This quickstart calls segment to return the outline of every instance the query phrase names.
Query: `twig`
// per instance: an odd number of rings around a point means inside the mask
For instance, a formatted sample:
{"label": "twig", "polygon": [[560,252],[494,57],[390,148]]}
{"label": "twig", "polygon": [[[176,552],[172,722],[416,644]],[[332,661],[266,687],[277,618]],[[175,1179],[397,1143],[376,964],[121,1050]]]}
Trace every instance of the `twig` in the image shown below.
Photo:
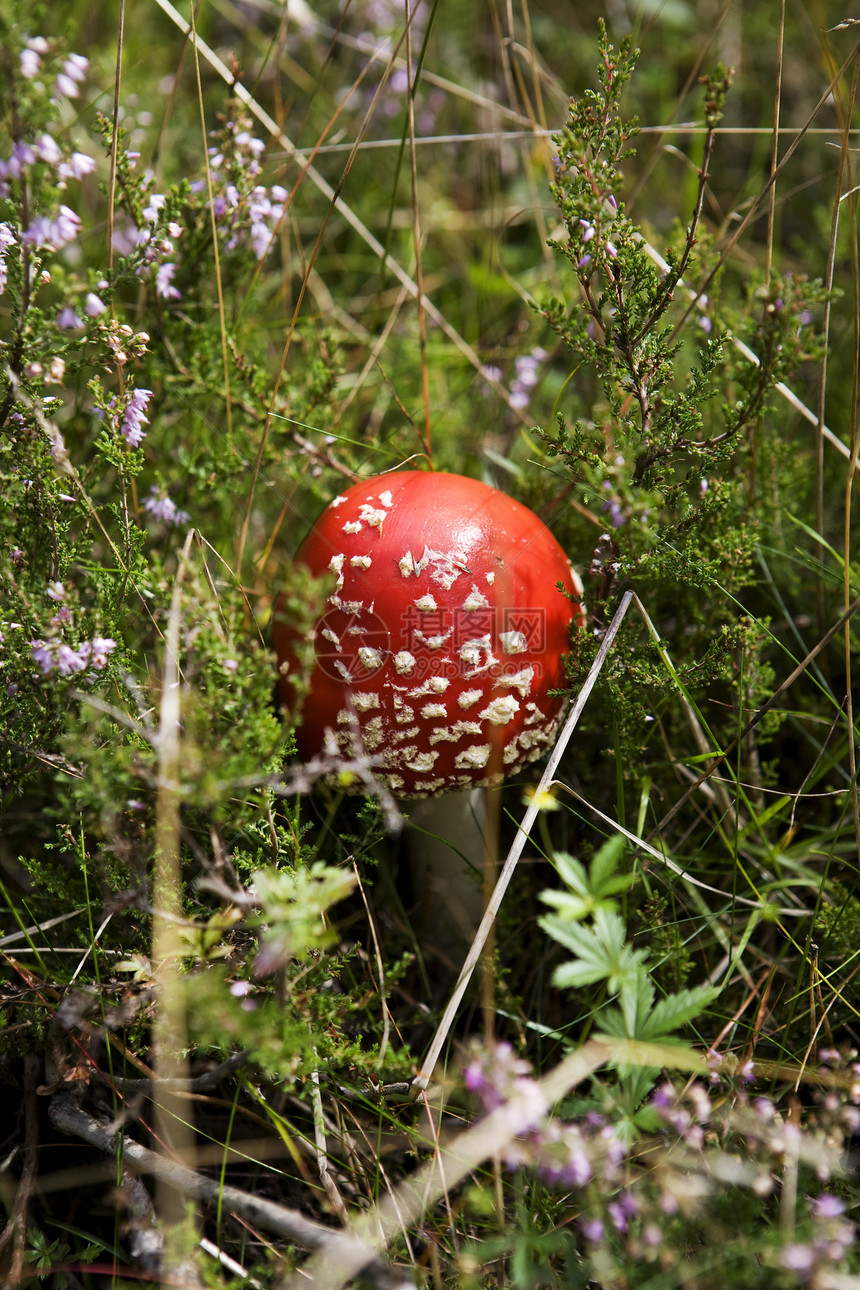
{"label": "twig", "polygon": [[162,1233],[157,1223],[153,1201],[145,1185],[137,1175],[124,1170],[120,1190],[121,1196],[126,1205],[130,1217],[126,1225],[130,1255],[143,1273],[156,1274],[160,1267],[164,1245]]}
{"label": "twig", "polygon": [[113,1158],[119,1148],[125,1166],[151,1175],[184,1197],[220,1207],[246,1222],[280,1236],[304,1249],[319,1253],[340,1266],[345,1259],[381,1290],[414,1290],[414,1282],[379,1258],[365,1241],[351,1234],[333,1230],[307,1218],[299,1212],[210,1178],[144,1147],[133,1139],[116,1133],[108,1122],[97,1119],[79,1106],[76,1099],[83,1094],[83,1088],[73,1091],[62,1090],[53,1096],[49,1109],[50,1119],[57,1130],[85,1142]]}
{"label": "twig", "polygon": [[24,1067],[24,1122],[23,1167],[15,1195],[12,1213],[5,1228],[0,1236],[0,1251],[11,1239],[13,1243],[11,1259],[8,1272],[8,1285],[14,1285],[23,1279],[27,1224],[29,1204],[37,1184],[39,1155],[38,1150],[38,1127],[39,1119],[36,1089],[41,1063],[40,1056],[31,1052],[26,1055]]}
{"label": "twig", "polygon": [[86,912],[84,907],[59,915],[54,918],[36,925],[33,925],[0,938],[0,950],[23,939],[28,939],[37,933],[45,931],[63,922],[80,915]]}
{"label": "twig", "polygon": [[[217,1087],[224,1078],[247,1063],[250,1055],[245,1052],[237,1052],[211,1070],[192,1078],[179,1078],[159,1081],[159,1089],[168,1088],[171,1092],[192,1093],[207,1092]],[[125,1095],[141,1092],[146,1093],[152,1088],[152,1078],[112,1078],[95,1066],[90,1073]]]}
{"label": "twig", "polygon": [[316,1069],[311,1072],[311,1091],[313,1111],[314,1135],[319,1176],[333,1209],[344,1225],[348,1225],[349,1217],[344,1202],[330,1173],[327,1148],[325,1120],[321,1098],[319,1073]]}

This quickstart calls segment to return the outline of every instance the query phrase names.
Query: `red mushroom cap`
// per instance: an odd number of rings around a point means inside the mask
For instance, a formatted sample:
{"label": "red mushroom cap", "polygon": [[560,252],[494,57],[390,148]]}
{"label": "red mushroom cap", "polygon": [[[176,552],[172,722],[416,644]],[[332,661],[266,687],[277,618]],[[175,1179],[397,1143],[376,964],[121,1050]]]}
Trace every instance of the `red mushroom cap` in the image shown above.
{"label": "red mushroom cap", "polygon": [[[337,496],[313,526],[295,558],[317,576],[330,571],[336,582],[315,632],[316,661],[297,739],[304,760],[326,751],[350,758],[364,752],[395,797],[422,797],[499,782],[539,755],[553,738],[564,701],[548,692],[565,686],[562,656],[569,647],[569,625],[583,614],[556,587],[560,581],[570,595],[582,595],[582,585],[555,538],[534,513],[508,496],[476,480],[452,474],[406,471],[367,479]],[[295,634],[275,611],[274,637],[284,702],[291,702]]]}

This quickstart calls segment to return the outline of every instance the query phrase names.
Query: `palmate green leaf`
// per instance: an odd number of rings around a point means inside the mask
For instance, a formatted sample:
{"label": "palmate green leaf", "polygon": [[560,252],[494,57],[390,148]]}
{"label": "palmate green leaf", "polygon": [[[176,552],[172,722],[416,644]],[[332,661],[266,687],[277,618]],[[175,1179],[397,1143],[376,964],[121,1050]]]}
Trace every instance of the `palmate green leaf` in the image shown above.
{"label": "palmate green leaf", "polygon": [[612,897],[628,888],[634,880],[633,875],[616,873],[618,865],[624,853],[624,837],[618,835],[609,840],[596,854],[589,870],[578,860],[564,852],[555,853],[553,859],[558,872],[568,891],[546,890],[540,894],[540,898],[557,909],[560,915],[575,920],[581,920],[593,914],[600,908],[611,910],[617,907]]}
{"label": "palmate green leaf", "polygon": [[650,978],[645,976],[621,990],[621,1007],[608,1007],[601,1012],[600,1025],[606,1033],[621,1038],[646,1042],[659,1040],[675,1031],[701,1013],[720,992],[718,987],[706,986],[697,987],[666,996],[654,1005],[654,989]]}
{"label": "palmate green leaf", "polygon": [[[605,1032],[595,1032],[594,1038],[604,1043],[609,1051],[611,1064],[616,1067],[644,1068],[650,1070],[674,1069],[702,1073],[708,1070],[708,1062],[703,1054],[687,1044],[674,1042],[634,1039]],[[652,1081],[644,1080],[645,1086]]]}
{"label": "palmate green leaf", "polygon": [[591,889],[596,893],[604,893],[611,888],[621,890],[617,885],[620,881],[625,888],[633,882],[633,876],[627,874],[615,875],[625,851],[625,838],[619,833],[611,838],[598,850],[591,863],[590,876]]}
{"label": "palmate green leaf", "polygon": [[634,982],[643,971],[647,955],[645,951],[635,950],[626,943],[626,930],[624,922],[615,911],[600,908],[595,912],[593,926],[584,926],[570,921],[559,915],[548,915],[539,920],[541,928],[576,956],[576,960],[562,965],[556,971],[553,978],[554,984],[562,988],[572,988],[605,980],[611,993],[617,993],[626,982]]}
{"label": "palmate green leaf", "polygon": [[703,985],[671,994],[661,999],[654,1007],[647,1019],[644,1028],[638,1037],[648,1039],[654,1039],[673,1032],[693,1019],[706,1009],[720,993],[720,988],[708,985]]}

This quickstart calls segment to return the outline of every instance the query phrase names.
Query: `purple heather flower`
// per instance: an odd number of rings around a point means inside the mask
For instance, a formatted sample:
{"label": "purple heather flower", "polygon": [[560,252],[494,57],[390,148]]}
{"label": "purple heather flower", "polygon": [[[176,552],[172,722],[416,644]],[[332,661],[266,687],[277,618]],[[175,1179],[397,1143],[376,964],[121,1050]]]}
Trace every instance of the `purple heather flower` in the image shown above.
{"label": "purple heather flower", "polygon": [[89,66],[89,60],[85,57],[75,53],[71,53],[64,64],[63,71],[66,75],[79,82],[83,82],[86,77]]}
{"label": "purple heather flower", "polygon": [[22,235],[22,240],[28,244],[45,247],[57,251],[74,240],[80,231],[82,224],[77,214],[65,205],[61,205],[58,214],[53,219],[46,216],[37,216]]}
{"label": "purple heather flower", "polygon": [[655,1088],[651,1096],[651,1103],[660,1110],[667,1109],[674,1104],[675,1094],[675,1090],[671,1084],[665,1083]]}
{"label": "purple heather flower", "polygon": [[94,637],[91,643],[91,661],[94,667],[100,670],[106,666],[108,655],[112,653],[116,648],[117,642],[110,638]]}
{"label": "purple heather flower", "polygon": [[238,147],[246,150],[254,156],[259,156],[265,151],[265,143],[258,138],[252,137],[248,131],[243,131],[235,136],[235,141]]}
{"label": "purple heather flower", "polygon": [[143,210],[142,215],[148,222],[153,223],[157,221],[159,211],[164,207],[166,199],[163,194],[151,194],[149,198],[149,204]]}
{"label": "purple heather flower", "polygon": [[253,988],[250,982],[242,981],[233,981],[230,986],[230,992],[232,996],[240,1000],[240,1009],[247,1011],[254,1011],[258,1007],[251,995]]}
{"label": "purple heather flower", "polygon": [[42,161],[51,166],[56,166],[61,158],[62,154],[56,140],[49,134],[43,133],[36,142],[34,146],[34,154]]}
{"label": "purple heather flower", "polygon": [[6,223],[0,223],[0,295],[4,294],[8,280],[8,271],[5,258],[5,254],[8,249],[15,244],[15,235],[14,231],[10,225]]}
{"label": "purple heather flower", "polygon": [[533,354],[518,356],[515,361],[516,378],[525,386],[530,387],[536,385],[538,378],[538,358]]}
{"label": "purple heather flower", "polygon": [[604,1230],[603,1222],[598,1218],[590,1218],[588,1219],[580,1220],[579,1226],[587,1240],[595,1243],[601,1240]]}
{"label": "purple heather flower", "polygon": [[612,1126],[606,1125],[599,1134],[600,1140],[604,1143],[609,1161],[614,1164],[620,1163],[628,1153],[625,1144],[617,1135],[615,1130]]}
{"label": "purple heather flower", "polygon": [[138,388],[131,391],[121,425],[121,431],[130,447],[137,448],[147,432],[142,427],[150,422],[144,413],[152,394],[152,390]]}
{"label": "purple heather flower", "polygon": [[168,524],[179,524],[189,520],[188,512],[178,509],[172,499],[162,490],[154,485],[148,497],[144,501],[144,510],[154,518]]}
{"label": "purple heather flower", "polygon": [[86,667],[89,660],[89,643],[85,642],[77,650],[63,643],[57,647],[55,662],[56,668],[62,676],[66,676],[81,671]]}
{"label": "purple heather flower", "polygon": [[56,96],[64,95],[69,98],[75,98],[79,96],[79,85],[85,78],[89,64],[85,57],[74,53],[69,55],[55,81],[54,92]]}
{"label": "purple heather flower", "polygon": [[26,48],[20,52],[20,67],[21,73],[26,79],[31,80],[37,75],[41,67],[41,59],[38,52],[34,49],[30,48]]}
{"label": "purple heather flower", "polygon": [[593,1178],[593,1169],[585,1147],[585,1141],[576,1125],[560,1125],[550,1119],[534,1136],[536,1151],[535,1162],[539,1175],[550,1185],[557,1184],[582,1187]]}
{"label": "purple heather flower", "polygon": [[851,1134],[856,1134],[860,1129],[860,1112],[854,1107],[845,1107],[842,1111],[842,1119],[848,1130]]}
{"label": "purple heather flower", "polygon": [[489,395],[492,387],[490,383],[500,383],[502,379],[502,371],[498,366],[490,364],[483,364],[480,369],[480,374],[482,378],[481,385],[481,392],[485,397]]}
{"label": "purple heather flower", "polygon": [[94,292],[89,292],[86,297],[85,304],[85,311],[89,317],[96,317],[105,312],[107,307],[101,299]]}
{"label": "purple heather flower", "polygon": [[176,264],[172,262],[167,262],[160,265],[156,273],[156,293],[160,298],[168,300],[181,298],[181,293],[178,288],[172,285],[172,279],[176,271]]}
{"label": "purple heather flower", "polygon": [[54,88],[54,96],[59,97],[64,96],[68,98],[75,98],[79,96],[79,89],[76,80],[62,72],[56,77]]}
{"label": "purple heather flower", "polygon": [[83,327],[83,322],[71,306],[65,306],[58,314],[55,321],[57,328],[61,330],[75,330]]}
{"label": "purple heather flower", "polygon": [[699,1083],[695,1081],[687,1088],[687,1094],[693,1105],[695,1117],[699,1122],[704,1123],[709,1120],[711,1113],[711,1104],[706,1089]]}
{"label": "purple heather flower", "polygon": [[814,1264],[814,1251],[810,1245],[790,1244],[784,1247],[780,1254],[780,1261],[786,1269],[803,1273],[811,1271]]}
{"label": "purple heather flower", "polygon": [[615,499],[604,502],[603,511],[609,511],[611,523],[616,529],[621,527],[625,522],[626,518],[622,511],[619,502]]}
{"label": "purple heather flower", "polygon": [[64,600],[66,594],[64,585],[59,580],[48,584],[47,594],[50,599],[56,601]]}
{"label": "purple heather flower", "polygon": [[619,1202],[610,1202],[607,1206],[607,1211],[613,1222],[617,1230],[623,1234],[627,1233],[628,1223],[628,1215],[625,1211],[625,1209]]}
{"label": "purple heather flower", "polygon": [[71,157],[61,163],[57,168],[57,173],[61,178],[68,179],[73,178],[78,180],[96,169],[96,160],[89,155],[79,152],[74,152]]}
{"label": "purple heather flower", "polygon": [[49,675],[54,669],[54,663],[50,647],[44,640],[34,640],[30,642],[31,650],[31,656],[41,669],[44,675]]}
{"label": "purple heather flower", "polygon": [[812,1201],[811,1207],[815,1216],[823,1219],[839,1217],[844,1212],[845,1204],[841,1199],[829,1193],[824,1193]]}
{"label": "purple heather flower", "polygon": [[258,260],[262,260],[265,256],[272,240],[272,233],[266,224],[261,222],[256,222],[251,225],[250,232],[250,237],[252,248]]}
{"label": "purple heather flower", "polygon": [[116,642],[109,638],[96,637],[91,641],[83,641],[76,650],[64,642],[37,640],[31,641],[31,656],[46,677],[56,672],[63,676],[69,676],[82,671],[90,664],[100,670],[106,666],[108,656],[116,647]]}
{"label": "purple heather flower", "polygon": [[[131,255],[137,245],[141,244],[139,240],[139,229],[130,221],[126,220],[121,224],[115,224],[112,235],[112,247],[117,255],[127,257]],[[148,230],[145,238],[149,240]]]}
{"label": "purple heather flower", "polygon": [[590,241],[595,234],[595,230],[594,226],[590,221],[581,218],[579,222],[583,229],[583,242],[586,243]]}

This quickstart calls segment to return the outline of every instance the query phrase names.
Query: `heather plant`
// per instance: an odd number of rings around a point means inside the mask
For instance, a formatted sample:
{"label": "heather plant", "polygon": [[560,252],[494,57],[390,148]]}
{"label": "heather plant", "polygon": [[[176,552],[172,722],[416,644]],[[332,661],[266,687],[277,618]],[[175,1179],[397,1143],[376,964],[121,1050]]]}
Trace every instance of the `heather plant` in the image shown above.
{"label": "heather plant", "polygon": [[[193,1284],[553,1286],[852,1286],[856,1281],[852,1140],[859,1129],[855,991],[857,811],[851,674],[856,584],[850,517],[857,448],[848,425],[856,363],[852,294],[834,266],[854,252],[844,215],[854,201],[844,135],[832,219],[806,170],[779,222],[775,199],[792,153],[775,150],[765,181],[725,131],[762,102],[746,68],[704,71],[681,185],[627,109],[670,128],[677,106],[666,85],[702,69],[695,7],[677,6],[679,65],[648,36],[611,37],[596,15],[419,3],[178,11],[161,2],[152,35],[126,6],[120,57],[75,4],[64,17],[0,0],[0,703],[3,1080],[13,1106],[0,1254],[8,1284]],[[587,621],[567,659],[572,714],[551,760],[489,800],[485,884],[507,850],[488,925],[450,977],[428,964],[399,861],[405,805],[380,792],[367,768],[296,762],[293,727],[306,713],[279,708],[269,624],[276,595],[300,636],[313,625],[324,590],[289,564],[309,521],[349,481],[408,463],[479,475],[540,511],[584,574]],[[808,121],[852,120],[846,73],[827,47],[828,100],[792,65],[786,84]],[[584,53],[597,29],[598,83],[585,90]],[[581,22],[586,35],[566,63],[559,31]]]}

